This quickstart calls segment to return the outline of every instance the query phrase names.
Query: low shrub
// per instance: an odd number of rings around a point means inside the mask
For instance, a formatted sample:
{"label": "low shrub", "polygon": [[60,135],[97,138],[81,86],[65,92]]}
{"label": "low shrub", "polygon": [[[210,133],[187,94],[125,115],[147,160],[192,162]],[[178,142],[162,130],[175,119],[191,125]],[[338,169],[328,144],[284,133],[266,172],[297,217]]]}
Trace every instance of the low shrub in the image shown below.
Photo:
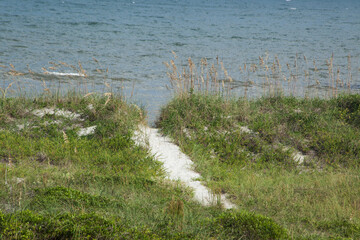
{"label": "low shrub", "polygon": [[32,200],[30,204],[31,207],[58,206],[65,206],[86,207],[105,207],[111,205],[115,205],[120,208],[123,205],[118,201],[114,202],[107,198],[100,196],[94,196],[90,194],[78,191],[70,188],[67,188],[60,186],[56,187],[52,187],[41,189],[35,189],[35,196]]}
{"label": "low shrub", "polygon": [[228,239],[257,239],[261,240],[268,239],[288,239],[289,237],[287,231],[282,227],[269,218],[261,215],[242,211],[243,212],[239,212],[227,211],[218,216],[215,221],[218,230],[225,233]]}
{"label": "low shrub", "polygon": [[1,234],[4,229],[5,225],[5,216],[2,212],[0,208],[0,236],[1,238]]}
{"label": "low shrub", "polygon": [[135,228],[127,227],[119,221],[111,220],[106,219],[93,213],[80,214],[64,213],[57,215],[41,215],[28,210],[1,216],[2,221],[0,231],[0,235],[1,239],[161,239],[161,237],[151,230],[145,227]]}
{"label": "low shrub", "polygon": [[349,95],[343,95],[335,99],[335,104],[337,107],[339,111],[339,117],[345,120],[349,123],[357,127],[360,127],[360,94],[353,94]]}

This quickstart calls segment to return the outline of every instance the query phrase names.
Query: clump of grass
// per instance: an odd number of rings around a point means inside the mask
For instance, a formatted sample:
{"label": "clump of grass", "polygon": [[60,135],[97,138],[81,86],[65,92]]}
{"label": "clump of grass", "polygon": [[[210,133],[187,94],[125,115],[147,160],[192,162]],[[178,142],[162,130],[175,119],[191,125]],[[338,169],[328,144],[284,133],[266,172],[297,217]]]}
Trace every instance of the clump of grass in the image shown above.
{"label": "clump of grass", "polygon": [[335,99],[334,101],[337,106],[339,113],[339,118],[343,119],[344,120],[348,123],[353,125],[356,127],[360,127],[360,95],[356,94],[352,94],[354,95],[342,95]]}
{"label": "clump of grass", "polygon": [[9,239],[90,239],[161,239],[161,237],[149,229],[145,228],[134,228],[124,225],[121,221],[104,219],[103,217],[93,213],[77,214],[65,213],[57,215],[41,215],[28,210],[12,214],[2,215],[3,222],[0,229],[0,236]]}
{"label": "clump of grass", "polygon": [[215,219],[214,224],[215,225],[214,229],[218,230],[221,229],[221,232],[225,233],[226,239],[237,239],[241,238],[248,239],[289,239],[289,236],[287,232],[284,228],[280,226],[271,219],[263,216],[252,213],[246,212],[227,212],[223,213]]}
{"label": "clump of grass", "polygon": [[99,196],[94,196],[90,194],[81,192],[73,189],[58,186],[56,187],[51,187],[35,189],[35,195],[30,202],[29,207],[33,209],[45,209],[58,208],[63,209],[65,205],[77,208],[89,208],[93,207],[97,208],[116,207],[120,208],[124,206],[122,199],[118,199],[117,201],[111,200],[105,197]]}
{"label": "clump of grass", "polygon": [[318,224],[318,229],[323,230],[327,230],[332,232],[336,234],[337,237],[344,237],[351,238],[355,239],[360,238],[360,224],[357,224],[350,220],[346,219],[337,219],[339,220],[327,221],[320,221]]}
{"label": "clump of grass", "polygon": [[[229,96],[233,81],[233,80],[225,68],[223,62],[219,62],[219,58],[216,58],[216,63],[210,64],[206,58],[202,58],[198,66],[193,62],[191,58],[188,58],[187,62],[188,62],[187,66],[180,69],[176,64],[177,63],[172,59],[169,63],[165,62],[164,63],[168,70],[167,74],[170,80],[171,86],[174,90],[175,93],[179,96],[185,96],[189,93],[196,92],[201,92],[207,94],[220,93],[225,96]],[[177,57],[174,52],[175,61]]]}

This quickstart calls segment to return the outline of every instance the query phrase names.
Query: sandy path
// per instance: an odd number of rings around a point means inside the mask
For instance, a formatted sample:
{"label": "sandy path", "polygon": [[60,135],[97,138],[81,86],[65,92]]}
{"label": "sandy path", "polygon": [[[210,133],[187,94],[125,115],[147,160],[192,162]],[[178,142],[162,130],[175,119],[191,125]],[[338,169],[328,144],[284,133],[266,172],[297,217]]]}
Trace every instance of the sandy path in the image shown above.
{"label": "sandy path", "polygon": [[[179,180],[187,186],[193,188],[195,199],[204,205],[209,206],[217,203],[217,197],[213,194],[212,194],[208,188],[203,185],[197,179],[201,178],[200,174],[191,170],[193,163],[189,157],[183,153],[181,151],[177,145],[173,144],[169,138],[161,135],[158,131],[158,129],[152,128],[145,126],[139,126],[139,131],[136,132],[135,141],[139,144],[148,146],[150,150],[151,154],[155,155],[158,160],[162,162],[164,167],[168,174],[168,178],[172,180]],[[232,208],[236,208],[236,206],[227,200],[225,196],[221,194],[221,202],[224,208],[228,209]]]}

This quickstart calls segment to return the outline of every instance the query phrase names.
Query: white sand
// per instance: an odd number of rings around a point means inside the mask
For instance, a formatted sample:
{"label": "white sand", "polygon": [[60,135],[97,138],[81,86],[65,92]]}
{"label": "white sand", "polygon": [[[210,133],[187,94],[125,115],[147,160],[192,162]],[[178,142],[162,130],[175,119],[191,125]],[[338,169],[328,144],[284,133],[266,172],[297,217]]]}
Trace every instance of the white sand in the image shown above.
{"label": "white sand", "polygon": [[84,119],[80,119],[80,114],[65,110],[50,108],[45,108],[41,109],[36,109],[31,112],[36,116],[41,118],[45,116],[46,115],[52,115],[61,116],[65,118],[68,118],[72,120],[77,120],[81,121]]}
{"label": "white sand", "polygon": [[[181,151],[177,145],[173,144],[169,138],[161,136],[157,129],[144,126],[139,126],[139,131],[137,131],[134,139],[138,144],[147,146],[152,154],[156,156],[159,161],[163,162],[163,165],[168,174],[168,178],[172,180],[178,180],[182,182],[187,186],[193,188],[195,199],[204,205],[207,206],[216,204],[218,200],[216,196],[210,192],[210,190],[203,185],[197,179],[201,178],[200,174],[191,170],[193,163],[188,156],[181,152]],[[232,208],[236,208],[236,206],[227,200],[225,196],[221,195],[219,200],[220,200],[224,208],[228,209]]]}
{"label": "white sand", "polygon": [[86,127],[88,128],[83,128],[79,129],[79,131],[77,133],[79,137],[84,136],[91,135],[95,133],[95,130],[97,126],[95,125],[96,126]]}

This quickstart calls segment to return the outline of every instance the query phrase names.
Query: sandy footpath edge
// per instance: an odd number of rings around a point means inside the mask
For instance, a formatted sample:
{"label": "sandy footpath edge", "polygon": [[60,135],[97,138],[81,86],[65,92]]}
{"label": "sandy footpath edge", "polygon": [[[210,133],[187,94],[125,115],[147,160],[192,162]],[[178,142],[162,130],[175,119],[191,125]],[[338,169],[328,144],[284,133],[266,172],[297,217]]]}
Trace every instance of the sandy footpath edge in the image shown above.
{"label": "sandy footpath edge", "polygon": [[[135,133],[134,139],[137,144],[142,145],[149,148],[151,154],[153,154],[158,160],[162,162],[165,169],[168,174],[168,178],[172,180],[178,180],[182,182],[187,186],[193,188],[194,192],[194,198],[202,204],[207,206],[216,204],[218,200],[215,194],[212,194],[210,190],[199,182],[198,179],[202,176],[198,173],[191,170],[191,168],[193,163],[188,156],[181,152],[180,148],[176,145],[167,137],[162,136],[157,129],[141,125]],[[220,200],[222,205],[225,209],[236,208],[236,206],[226,199],[225,195],[221,195]]]}

